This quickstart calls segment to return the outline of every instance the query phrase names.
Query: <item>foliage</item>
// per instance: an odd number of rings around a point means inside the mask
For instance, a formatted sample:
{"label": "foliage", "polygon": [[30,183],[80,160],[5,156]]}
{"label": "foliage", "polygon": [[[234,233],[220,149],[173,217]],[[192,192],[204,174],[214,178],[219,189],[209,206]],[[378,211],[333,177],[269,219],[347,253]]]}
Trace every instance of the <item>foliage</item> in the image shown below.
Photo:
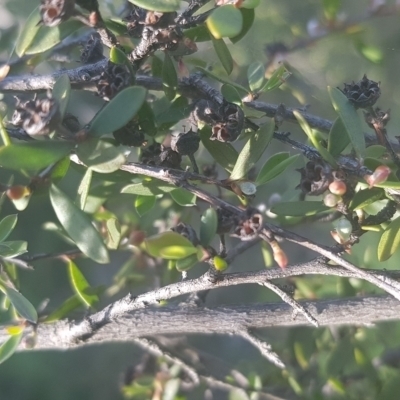
{"label": "foliage", "polygon": [[[323,0],[313,11],[318,20],[310,20],[307,36],[290,47],[281,40],[267,45],[267,63],[261,53],[256,59],[244,58],[236,49],[256,34],[258,11],[273,7],[257,0],[188,0],[129,0],[120,16],[111,1],[98,8],[97,1],[65,0],[45,14],[52,1],[44,0],[25,20],[6,65],[0,72],[1,114],[0,181],[2,216],[0,223],[0,288],[3,303],[0,317],[8,336],[0,346],[0,364],[24,346],[35,346],[36,327],[104,309],[128,292],[142,293],[197,276],[212,277],[215,287],[232,268],[244,278],[247,272],[272,266],[284,276],[287,267],[304,261],[284,242],[294,242],[322,254],[326,268],[342,267],[355,273],[358,279],[329,276],[290,276],[289,287],[269,282],[249,297],[258,302],[276,300],[267,288],[312,322],[319,319],[297,301],[373,294],[377,288],[400,298],[394,279],[369,273],[368,268],[383,269],[382,260],[397,263],[400,243],[398,210],[400,182],[398,144],[389,139],[387,129],[391,114],[377,107],[387,89],[375,79],[347,74],[344,88],[339,78],[320,93],[333,121],[305,112],[299,81],[311,91],[291,54],[338,31],[353,41],[354,47],[369,63],[381,62],[381,54],[360,32],[363,21],[343,20],[341,1]],[[254,357],[248,365],[242,363],[241,379],[231,367],[218,379],[230,399],[262,399],[263,392],[285,397],[324,398],[393,398],[397,372],[383,351],[396,343],[397,324],[386,340],[379,337],[385,330],[363,328],[295,328],[285,331],[285,343],[272,343],[280,361],[259,369]],[[151,398],[176,399],[191,398],[204,391],[197,378],[219,393],[209,371],[197,371],[194,378],[185,362],[163,352],[157,363],[145,357],[127,371],[120,393],[127,399]],[[63,297],[50,295],[47,307],[38,306],[46,297],[38,286],[29,287],[24,276],[35,274],[48,259],[65,267]],[[246,337],[271,361],[268,345],[248,332]],[[249,242],[249,262],[239,270],[233,259],[246,249]],[[370,251],[350,257],[351,264],[341,255],[356,249],[360,240]],[[389,14],[392,6],[385,4],[370,10],[369,18]],[[31,69],[44,64],[53,71],[48,75],[26,75]],[[63,53],[68,63],[61,68],[52,60]],[[194,390],[185,394],[185,381],[191,376]],[[84,41],[85,49],[77,66],[78,45]],[[83,90],[95,91],[97,97],[88,102]],[[155,300],[161,307],[173,298],[167,297]],[[314,243],[306,237],[324,235]],[[334,240],[324,241],[329,231]],[[9,92],[19,93],[15,100]]]}

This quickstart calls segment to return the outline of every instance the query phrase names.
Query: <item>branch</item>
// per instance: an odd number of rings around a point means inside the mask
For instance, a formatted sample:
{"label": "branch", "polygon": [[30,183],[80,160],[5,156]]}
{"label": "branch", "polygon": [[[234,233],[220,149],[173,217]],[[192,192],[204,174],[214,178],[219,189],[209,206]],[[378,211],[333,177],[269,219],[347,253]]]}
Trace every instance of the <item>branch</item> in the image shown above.
{"label": "branch", "polygon": [[[292,307],[284,303],[272,303],[242,306],[221,306],[213,308],[207,308],[172,306],[153,309],[139,310],[124,314],[111,323],[105,326],[94,335],[86,340],[70,340],[74,335],[76,326],[67,320],[63,320],[52,324],[40,324],[37,329],[37,343],[35,349],[40,350],[44,349],[63,350],[96,343],[130,341],[140,337],[159,335],[194,334],[236,334],[240,336],[243,329],[253,329],[289,326],[303,326],[309,323],[301,314],[294,320]],[[400,303],[389,296],[371,296],[359,298],[302,302],[303,307],[313,310],[321,326],[336,325],[360,325],[392,320],[397,320],[400,313]],[[0,331],[0,342],[4,342],[8,335]],[[20,352],[27,350],[22,343],[19,348]]]}

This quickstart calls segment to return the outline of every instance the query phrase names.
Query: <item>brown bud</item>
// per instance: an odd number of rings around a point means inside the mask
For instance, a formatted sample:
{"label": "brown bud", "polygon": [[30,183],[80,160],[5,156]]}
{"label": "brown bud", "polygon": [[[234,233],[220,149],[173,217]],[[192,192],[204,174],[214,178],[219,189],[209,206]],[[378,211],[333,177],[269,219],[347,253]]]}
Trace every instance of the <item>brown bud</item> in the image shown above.
{"label": "brown bud", "polygon": [[334,180],[336,181],[331,182],[329,186],[329,190],[332,194],[340,196],[342,196],[346,193],[347,189],[347,185],[342,181]]}
{"label": "brown bud", "polygon": [[30,193],[29,187],[20,185],[15,185],[8,189],[6,192],[7,197],[11,200],[18,200],[29,195]]}
{"label": "brown bud", "polygon": [[372,175],[365,175],[364,178],[369,185],[370,188],[378,184],[385,182],[389,176],[391,172],[391,170],[388,166],[384,165],[381,165],[376,168]]}

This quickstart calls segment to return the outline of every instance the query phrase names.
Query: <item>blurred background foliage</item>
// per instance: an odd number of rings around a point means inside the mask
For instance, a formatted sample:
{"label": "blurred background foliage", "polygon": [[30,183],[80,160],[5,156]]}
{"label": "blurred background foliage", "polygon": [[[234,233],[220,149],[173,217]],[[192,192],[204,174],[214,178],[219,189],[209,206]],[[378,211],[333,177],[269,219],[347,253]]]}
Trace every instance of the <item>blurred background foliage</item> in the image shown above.
{"label": "blurred background foliage", "polygon": [[[280,89],[260,96],[262,101],[296,107],[307,107],[310,113],[333,120],[335,115],[326,90],[327,85],[342,87],[343,83],[359,80],[364,74],[381,84],[382,95],[378,105],[392,111],[388,132],[390,137],[397,135],[400,119],[400,78],[398,73],[400,60],[400,28],[397,15],[368,18],[367,11],[373,1],[262,0],[252,29],[243,40],[229,47],[236,63],[231,79],[245,85],[247,65],[259,60],[274,69],[277,64],[266,55],[266,46],[280,42],[289,48],[309,39],[316,32],[317,24],[324,16],[324,5],[339,4],[339,18],[361,21],[344,31],[339,30],[285,55],[284,59],[293,75]],[[284,398],[327,399],[397,399],[400,388],[400,323],[386,323],[371,327],[271,329],[261,333],[289,367],[283,372],[262,359],[257,350],[241,339],[229,337],[189,337],[188,342],[195,347],[222,360],[227,370],[239,370],[248,380],[250,389],[261,388]],[[66,352],[32,352],[15,355],[0,367],[0,399],[26,400],[101,399],[141,398],[131,396],[136,390],[122,389],[127,375],[144,357],[143,351],[130,344],[116,343],[89,347]],[[72,295],[65,264],[56,260],[35,262],[35,272],[22,271],[20,277],[24,295],[36,306],[48,297],[50,309],[54,309]],[[50,231],[43,228],[45,222],[56,221],[47,196],[34,196],[28,208],[19,214],[19,220],[11,239],[28,240],[30,254],[63,251],[67,245]],[[379,292],[375,287],[357,280],[318,276],[293,278],[287,283],[296,286],[296,299],[333,298]],[[151,214],[139,219],[133,208],[133,196],[122,196],[117,193],[106,204],[122,220],[135,221],[141,229],[152,231],[155,213],[160,221],[172,220],[181,212],[182,220],[196,224],[201,212],[190,208],[183,210],[166,197]],[[0,0],[0,61],[7,61],[18,33],[37,1],[27,0]],[[164,285],[179,279],[179,275],[163,266],[146,266],[136,262],[131,265],[130,284],[113,296],[109,291],[103,296],[100,308],[129,291],[140,294],[152,287],[156,278]],[[274,294],[263,288],[251,286],[239,286],[214,290],[207,296],[207,305],[280,301]],[[110,265],[99,265],[89,260],[79,259],[77,263],[93,286],[112,287],[116,274],[124,263],[132,258],[131,252],[113,254]],[[269,206],[270,197],[278,193],[287,201],[295,197],[299,176],[293,169],[303,166],[304,160],[300,158],[278,179],[260,189],[252,204]],[[356,265],[366,268],[398,269],[399,254],[382,263],[378,263],[376,253],[378,234],[364,235],[349,257]],[[69,110],[78,116],[82,124],[90,121],[101,101],[90,93],[73,92]],[[331,244],[331,224],[309,223],[289,228],[324,244]],[[265,263],[260,249],[237,257],[229,272],[261,269]],[[59,186],[73,197],[84,172],[74,166]],[[284,243],[283,247],[289,256],[290,263],[305,261],[313,256],[307,250]],[[194,56],[212,63],[217,61],[211,42],[204,42]],[[122,6],[122,0],[100,1],[105,17]],[[43,73],[65,67],[60,62],[40,63],[34,72]],[[304,134],[297,125],[286,123],[282,126],[301,142],[305,140]],[[177,394],[176,399],[204,398],[204,386],[194,392]],[[275,142],[268,149],[259,165],[275,152],[292,150]],[[242,392],[221,394],[216,398],[236,400],[249,398]],[[2,216],[15,213],[12,203],[6,201],[2,209]],[[190,271],[189,276],[198,276],[206,270],[200,264]],[[143,382],[142,398],[148,398],[147,385]],[[0,181],[7,179],[9,175],[0,170]],[[71,58],[79,59],[79,52],[73,51]],[[197,158],[207,157],[204,150]],[[0,313],[0,322],[8,317]],[[29,72],[26,68],[12,73]],[[17,184],[23,177],[15,176]]]}

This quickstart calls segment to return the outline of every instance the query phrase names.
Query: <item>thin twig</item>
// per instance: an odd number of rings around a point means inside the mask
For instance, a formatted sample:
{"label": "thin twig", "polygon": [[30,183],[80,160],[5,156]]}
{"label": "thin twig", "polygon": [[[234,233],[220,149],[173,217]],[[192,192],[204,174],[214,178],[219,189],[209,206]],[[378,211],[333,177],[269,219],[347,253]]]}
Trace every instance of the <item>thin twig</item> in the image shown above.
{"label": "thin twig", "polygon": [[266,281],[262,283],[259,284],[268,288],[277,294],[283,301],[292,306],[294,310],[303,315],[304,315],[307,320],[316,327],[320,326],[319,325],[317,320],[313,317],[309,311],[308,311],[295,300],[285,292],[276,285],[268,281]]}
{"label": "thin twig", "polygon": [[270,344],[257,338],[256,336],[246,329],[246,330],[239,331],[239,335],[251,343],[260,351],[261,355],[273,364],[278,367],[282,369],[286,367],[282,360],[279,357],[271,348]]}

